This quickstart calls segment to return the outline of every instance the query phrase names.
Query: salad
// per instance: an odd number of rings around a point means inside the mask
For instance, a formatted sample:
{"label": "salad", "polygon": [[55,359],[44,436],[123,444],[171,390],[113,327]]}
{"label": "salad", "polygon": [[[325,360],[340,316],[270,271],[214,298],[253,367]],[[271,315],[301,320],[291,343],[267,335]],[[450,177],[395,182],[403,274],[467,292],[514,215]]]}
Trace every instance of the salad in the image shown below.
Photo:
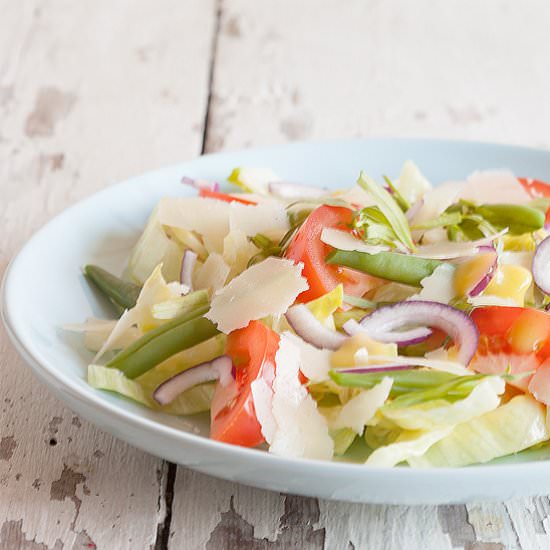
{"label": "salad", "polygon": [[335,191],[283,181],[268,169],[236,168],[227,179],[238,188],[223,193],[217,183],[184,177],[182,183],[194,188],[194,196],[163,198],[154,209],[121,277],[91,264],[84,268],[85,277],[113,304],[113,319],[92,319],[65,328],[83,333],[85,346],[95,353],[86,375],[93,388],[114,392],[152,409],[175,415],[210,413],[210,438],[230,444],[264,448],[277,456],[360,461],[369,466],[451,467],[482,463],[542,444],[550,438],[547,410],[550,397],[550,186],[503,171],[475,172],[464,181],[449,181],[434,188],[413,162],[406,161],[398,178],[376,181],[361,171],[356,184]]}

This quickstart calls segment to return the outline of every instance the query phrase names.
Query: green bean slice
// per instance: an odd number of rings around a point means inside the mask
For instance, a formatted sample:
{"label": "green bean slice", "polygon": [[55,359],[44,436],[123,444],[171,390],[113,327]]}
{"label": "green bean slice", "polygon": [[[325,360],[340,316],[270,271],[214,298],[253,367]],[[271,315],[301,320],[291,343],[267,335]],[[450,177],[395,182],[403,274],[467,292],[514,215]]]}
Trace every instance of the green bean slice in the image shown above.
{"label": "green bean slice", "polygon": [[413,391],[426,390],[456,380],[457,375],[441,371],[429,370],[420,370],[412,368],[405,370],[368,373],[344,373],[340,372],[336,369],[330,370],[329,375],[334,382],[340,386],[362,388],[369,389],[380,383],[385,377],[389,377],[393,379],[393,383],[390,394],[392,398]]}
{"label": "green bean slice", "polygon": [[370,254],[362,252],[335,250],[328,255],[326,259],[327,264],[339,265],[358,270],[380,278],[414,286],[420,286],[420,281],[433,273],[435,269],[444,263],[438,260],[421,258],[405,254],[390,252],[380,252],[376,254]]}
{"label": "green bean slice", "polygon": [[510,234],[519,235],[532,232],[542,228],[544,225],[545,214],[538,209],[523,205],[503,204],[491,204],[489,205],[482,205],[476,208],[476,213],[480,215],[493,225],[500,229],[507,227]]}
{"label": "green bean slice", "polygon": [[106,366],[121,370],[128,378],[133,379],[143,374],[166,359],[179,352],[194,346],[220,333],[214,324],[203,316],[208,310],[210,306],[206,305],[184,314],[173,320],[148,332],[109,361]]}
{"label": "green bean slice", "polygon": [[116,306],[118,306],[119,310],[129,309],[135,306],[138,296],[142,288],[130,282],[123,280],[100,267],[95,265],[86,265],[84,268],[84,275]]}

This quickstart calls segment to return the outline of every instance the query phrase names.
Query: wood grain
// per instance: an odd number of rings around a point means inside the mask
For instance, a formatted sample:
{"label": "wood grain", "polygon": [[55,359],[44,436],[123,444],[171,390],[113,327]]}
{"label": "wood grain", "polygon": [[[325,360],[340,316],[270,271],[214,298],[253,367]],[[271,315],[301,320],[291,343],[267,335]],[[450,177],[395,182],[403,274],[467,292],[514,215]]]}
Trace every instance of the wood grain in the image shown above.
{"label": "wood grain", "polygon": [[[550,4],[544,0],[429,1],[331,0],[135,0],[76,2],[65,0],[12,2],[0,0],[0,272],[24,240],[48,219],[78,199],[110,183],[145,170],[208,151],[303,139],[385,135],[414,135],[479,139],[549,146],[550,106],[549,40]],[[451,549],[486,550],[550,548],[550,501],[547,497],[502,503],[433,507],[374,506],[321,501],[259,490],[174,467],[115,440],[76,417],[37,384],[0,331],[0,411],[0,548],[54,549],[87,548],[255,549],[259,548],[350,549]]]}
{"label": "wood grain", "polygon": [[[44,222],[76,200],[112,182],[170,162],[197,155],[201,150],[214,13],[212,2],[200,0],[164,0],[160,10],[157,3],[144,0],[73,2],[68,0],[11,2],[0,0],[0,275],[19,246]],[[35,381],[10,344],[2,327],[0,331],[0,411],[0,548],[146,548],[155,544],[158,528],[165,516],[166,463],[112,438],[71,413]]]}

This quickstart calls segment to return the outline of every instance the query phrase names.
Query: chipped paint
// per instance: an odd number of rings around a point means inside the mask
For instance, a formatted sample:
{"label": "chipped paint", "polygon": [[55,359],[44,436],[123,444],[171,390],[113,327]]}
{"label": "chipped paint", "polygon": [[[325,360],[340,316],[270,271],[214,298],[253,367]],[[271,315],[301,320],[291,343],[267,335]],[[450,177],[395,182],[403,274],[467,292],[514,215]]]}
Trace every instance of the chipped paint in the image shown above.
{"label": "chipped paint", "polygon": [[82,424],[78,416],[73,416],[71,421],[71,425],[75,426],[75,427],[79,428],[83,425]]}
{"label": "chipped paint", "polygon": [[9,461],[12,457],[17,446],[17,443],[14,436],[10,436],[4,437],[0,440],[0,460]]}
{"label": "chipped paint", "polygon": [[311,134],[313,126],[313,119],[311,115],[302,111],[301,113],[296,113],[283,119],[280,125],[281,132],[290,140],[306,139]]}
{"label": "chipped paint", "polygon": [[76,493],[78,485],[85,482],[86,478],[82,473],[74,471],[73,469],[64,464],[62,473],[59,478],[51,483],[50,490],[50,500],[62,501],[68,499],[72,501],[75,507],[75,515],[71,525],[73,529],[79,514],[82,501],[77,495]]}
{"label": "chipped paint", "polygon": [[452,547],[463,547],[468,544],[472,543],[476,541],[476,535],[475,530],[468,518],[468,511],[464,505],[450,505],[438,507],[437,511],[440,524],[443,532],[449,536]]}
{"label": "chipped paint", "polygon": [[50,421],[48,425],[49,432],[51,437],[55,436],[58,432],[58,428],[61,423],[62,423],[63,419],[62,417],[58,416],[54,416]]}
{"label": "chipped paint", "polygon": [[56,539],[54,546],[50,547],[42,543],[35,542],[35,539],[28,539],[22,528],[23,526],[23,520],[21,519],[18,521],[5,521],[0,529],[0,548],[8,550],[14,549],[31,550],[63,550],[63,544],[60,539]]}
{"label": "chipped paint", "polygon": [[277,537],[274,541],[263,538],[259,539],[254,536],[254,527],[235,511],[234,496],[230,498],[229,508],[226,512],[222,512],[220,520],[212,532],[206,546],[206,550],[216,550],[220,548],[230,548],[246,550],[282,550],[290,548],[305,548],[313,550],[323,550],[325,546],[325,528],[316,529],[315,525],[319,520],[320,513],[317,499],[289,495],[285,496],[285,511],[281,517]]}
{"label": "chipped paint", "polygon": [[233,38],[240,38],[242,35],[242,31],[240,23],[238,18],[233,16],[229,18],[225,26],[225,33],[229,36]]}
{"label": "chipped paint", "polygon": [[44,87],[39,90],[37,94],[32,112],[28,115],[25,125],[25,133],[29,138],[42,137],[48,137],[53,135],[57,124],[69,114],[73,107],[76,101],[76,96],[72,93],[68,92],[64,92],[54,87]]}

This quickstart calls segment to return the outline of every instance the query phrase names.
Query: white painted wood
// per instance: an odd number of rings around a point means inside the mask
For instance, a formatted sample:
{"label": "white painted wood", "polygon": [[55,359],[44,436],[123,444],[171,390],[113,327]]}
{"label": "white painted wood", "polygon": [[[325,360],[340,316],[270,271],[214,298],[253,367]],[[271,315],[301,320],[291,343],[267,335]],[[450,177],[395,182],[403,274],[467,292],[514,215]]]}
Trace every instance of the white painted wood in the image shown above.
{"label": "white painted wood", "polygon": [[[217,479],[179,467],[174,493],[175,497],[171,529],[170,548],[184,548],[188,550],[198,550],[209,547],[215,550],[221,533],[229,545],[231,540],[228,535],[250,541],[265,539],[274,542],[277,538],[280,518],[284,513],[284,499],[278,493],[255,489],[239,484]],[[217,527],[218,533],[213,533]]]}
{"label": "white painted wood", "polygon": [[[493,140],[550,146],[550,87],[548,26],[550,6],[546,0],[528,0],[514,3],[501,0],[400,1],[352,0],[220,0],[221,14],[207,142],[208,151],[300,139],[382,135],[414,135]],[[78,2],[66,0],[13,2],[0,0],[0,271],[32,231],[75,200],[117,180],[200,152],[216,6],[214,0],[137,0]],[[33,380],[0,329],[0,411],[0,547],[67,548],[96,544],[98,548],[146,548],[155,541],[158,522],[164,519],[166,464],[109,437],[73,415]],[[493,550],[504,548],[549,548],[550,506],[548,498],[524,499],[506,503],[414,508],[346,504],[281,495],[225,482],[179,467],[172,506],[170,548],[403,548]]]}
{"label": "white painted wood", "polygon": [[364,136],[427,136],[477,139],[536,145],[550,145],[548,129],[550,122],[550,80],[548,76],[550,3],[545,0],[510,2],[506,0],[449,0],[444,2],[387,0],[331,0],[271,1],[225,0],[216,66],[208,149],[234,148],[300,139]]}
{"label": "white painted wood", "polygon": [[[213,2],[202,0],[135,0],[83,2],[56,0],[49,2],[0,0],[0,277],[13,254],[36,228],[77,199],[113,182],[154,167],[194,156],[200,152],[208,85],[209,60],[215,12]],[[146,548],[155,543],[158,524],[164,520],[166,463],[116,440],[72,414],[35,381],[9,342],[2,326],[0,336],[0,548],[108,548]]]}

